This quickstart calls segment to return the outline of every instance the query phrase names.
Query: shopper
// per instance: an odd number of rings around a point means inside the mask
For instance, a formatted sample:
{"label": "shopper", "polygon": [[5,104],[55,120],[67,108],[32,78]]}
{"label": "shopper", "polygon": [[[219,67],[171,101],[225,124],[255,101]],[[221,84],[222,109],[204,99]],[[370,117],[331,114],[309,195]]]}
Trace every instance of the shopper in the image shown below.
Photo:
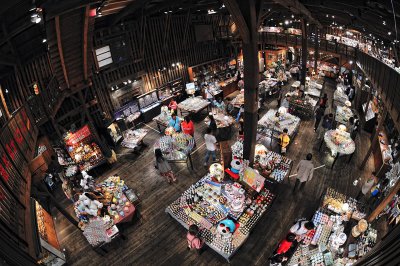
{"label": "shopper", "polygon": [[325,108],[319,106],[316,110],[315,113],[315,117],[314,132],[316,132],[323,117],[325,112]]}
{"label": "shopper", "polygon": [[296,237],[297,236],[293,233],[288,233],[284,240],[281,241],[277,249],[274,253],[275,254],[283,254],[287,253],[292,246],[295,241]]}
{"label": "shopper", "polygon": [[214,97],[212,93],[211,94],[211,90],[208,85],[207,87],[206,85],[205,90],[205,92],[207,101],[209,101],[212,105],[213,103],[213,101]]}
{"label": "shopper", "polygon": [[288,129],[286,128],[284,128],[282,134],[279,135],[279,139],[281,150],[281,154],[286,154],[287,148],[290,142],[290,138],[288,134]]}
{"label": "shopper", "polygon": [[179,118],[177,117],[175,113],[172,113],[171,120],[170,118],[169,122],[168,126],[170,127],[173,127],[174,128],[176,132],[181,132],[181,122]]}
{"label": "shopper", "polygon": [[370,192],[373,186],[376,182],[377,179],[376,174],[377,173],[373,172],[371,174],[364,183],[361,188],[361,189],[356,197],[356,200],[360,201],[363,197],[364,199],[368,192]]}
{"label": "shopper", "polygon": [[322,138],[324,137],[325,133],[329,130],[333,129],[333,126],[334,118],[332,113],[329,113],[324,116],[322,123],[322,129],[319,133],[318,135],[318,139],[320,139],[322,134]]}
{"label": "shopper", "polygon": [[279,108],[279,112],[283,113],[287,113],[289,110],[290,105],[289,103],[290,99],[290,95],[288,94],[286,94],[284,99],[281,102],[281,104]]}
{"label": "shopper", "polygon": [[206,152],[204,166],[207,166],[208,162],[210,156],[212,156],[212,161],[215,161],[216,159],[217,140],[216,139],[214,135],[212,135],[212,130],[209,126],[204,137],[205,141],[206,148]]}
{"label": "shopper", "polygon": [[216,121],[215,120],[212,114],[210,113],[208,117],[210,121],[208,127],[209,128],[210,128],[213,133],[214,135],[217,129]]}
{"label": "shopper", "polygon": [[354,140],[355,140],[355,136],[356,136],[355,132],[355,128],[356,126],[354,121],[355,121],[354,117],[350,117],[346,126],[348,133],[350,133],[351,138]]}
{"label": "shopper", "polygon": [[163,156],[161,149],[156,149],[155,152],[155,166],[159,171],[161,175],[162,176],[166,178],[168,183],[171,184],[171,182],[177,182],[176,177],[173,172],[168,162]]}
{"label": "shopper", "polygon": [[172,98],[168,106],[171,111],[171,114],[175,113],[174,114],[176,115],[177,114],[177,110],[178,106],[177,103],[174,98]]}
{"label": "shopper", "polygon": [[305,160],[301,160],[298,165],[296,169],[297,175],[295,183],[293,190],[293,194],[296,190],[300,183],[300,189],[301,191],[304,187],[306,182],[311,180],[313,176],[314,166],[312,162],[312,154],[308,153]]}
{"label": "shopper", "polygon": [[328,101],[328,97],[326,93],[325,93],[323,97],[321,98],[319,102],[319,106],[325,109],[327,108]]}
{"label": "shopper", "polygon": [[214,106],[224,112],[225,108],[225,103],[224,103],[222,98],[220,96],[218,99],[214,101]]}
{"label": "shopper", "polygon": [[297,236],[302,236],[308,233],[308,231],[314,229],[315,227],[314,223],[305,219],[298,219],[290,229],[289,231]]}
{"label": "shopper", "polygon": [[200,254],[201,254],[203,250],[204,242],[200,237],[200,230],[198,226],[194,224],[190,224],[189,228],[186,238],[187,236],[188,249],[191,250],[195,250]]}
{"label": "shopper", "polygon": [[185,116],[184,120],[181,124],[181,128],[183,133],[191,135],[193,138],[194,136],[194,125],[192,120],[191,120],[189,116]]}
{"label": "shopper", "polygon": [[351,86],[349,90],[348,98],[350,102],[352,102],[355,96],[355,90],[354,86]]}

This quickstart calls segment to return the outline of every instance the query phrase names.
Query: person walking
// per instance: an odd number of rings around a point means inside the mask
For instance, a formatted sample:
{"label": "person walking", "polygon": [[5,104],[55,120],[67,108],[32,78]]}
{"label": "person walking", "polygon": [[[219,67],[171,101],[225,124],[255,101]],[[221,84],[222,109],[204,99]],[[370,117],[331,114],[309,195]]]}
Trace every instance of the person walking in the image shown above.
{"label": "person walking", "polygon": [[193,137],[194,137],[194,126],[193,122],[190,118],[189,116],[185,116],[184,120],[181,124],[181,128],[183,133],[190,135]]}
{"label": "person walking", "polygon": [[216,159],[216,155],[217,141],[214,135],[212,135],[212,130],[209,126],[204,137],[205,141],[206,151],[204,166],[207,166],[208,162],[210,156],[212,156],[212,160],[215,161]]}
{"label": "person walking", "polygon": [[176,132],[181,132],[181,122],[179,118],[177,117],[175,113],[172,113],[171,118],[168,125],[169,127],[173,127],[174,128]]}
{"label": "person walking", "polygon": [[289,232],[296,235],[297,236],[302,236],[308,233],[310,229],[311,230],[315,228],[315,227],[314,223],[303,218],[298,220],[297,220],[290,229]]}
{"label": "person walking", "polygon": [[319,106],[325,109],[327,108],[328,101],[328,97],[326,93],[325,93],[323,97],[321,98],[319,102]]}
{"label": "person walking", "polygon": [[325,112],[325,109],[324,108],[319,106],[316,110],[315,113],[315,117],[314,132],[316,132],[323,117]]}
{"label": "person walking", "polygon": [[215,120],[212,114],[210,113],[208,117],[210,121],[208,127],[208,129],[209,127],[214,135],[217,129],[216,121]]}
{"label": "person walking", "polygon": [[322,123],[322,129],[318,135],[318,139],[320,139],[322,134],[322,138],[324,137],[325,133],[329,130],[333,129],[333,126],[334,118],[332,113],[329,113],[324,116]]}
{"label": "person walking", "polygon": [[373,172],[371,174],[364,183],[361,188],[357,196],[356,195],[356,200],[360,201],[361,199],[366,197],[366,196],[371,190],[373,186],[376,182],[377,179],[376,174],[377,173]]}
{"label": "person walking", "polygon": [[171,168],[168,162],[163,156],[161,149],[156,149],[155,152],[155,166],[159,171],[161,176],[165,177],[166,178],[168,183],[171,184],[171,182],[175,182],[177,181],[176,177]]}
{"label": "person walking", "polygon": [[284,128],[282,134],[279,135],[279,139],[280,143],[279,142],[281,149],[281,154],[286,154],[287,148],[290,142],[290,138],[288,134],[288,129],[286,128]]}
{"label": "person walking", "polygon": [[300,190],[303,190],[306,182],[311,180],[313,176],[314,169],[314,165],[312,161],[312,154],[308,153],[305,160],[301,160],[297,166],[296,169],[297,175],[295,183],[293,190],[293,194],[294,193],[299,185],[300,185]]}
{"label": "person walking", "polygon": [[194,224],[190,224],[188,232],[186,236],[189,250],[196,250],[200,256],[203,250],[204,242],[200,237],[200,230],[198,226]]}

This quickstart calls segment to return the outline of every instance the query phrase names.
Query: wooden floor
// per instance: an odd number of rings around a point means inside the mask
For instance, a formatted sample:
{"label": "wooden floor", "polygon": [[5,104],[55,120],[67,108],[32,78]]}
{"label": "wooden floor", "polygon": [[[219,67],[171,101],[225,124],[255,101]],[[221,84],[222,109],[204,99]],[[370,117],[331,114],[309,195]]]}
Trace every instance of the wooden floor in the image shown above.
{"label": "wooden floor", "polygon": [[[103,257],[93,251],[80,231],[72,225],[59,213],[55,211],[57,230],[60,242],[65,251],[69,265],[223,265],[228,263],[209,248],[199,256],[186,250],[185,231],[182,226],[168,216],[164,211],[167,205],[176,199],[186,189],[205,174],[207,169],[203,167],[203,161],[205,149],[202,137],[205,128],[204,121],[196,122],[196,131],[195,135],[197,147],[193,155],[194,171],[190,170],[184,164],[172,166],[179,175],[177,184],[168,185],[164,179],[158,175],[153,166],[153,160],[152,143],[161,136],[154,129],[158,128],[153,122],[148,124],[150,132],[144,141],[150,145],[139,156],[121,152],[118,157],[118,163],[99,177],[101,179],[113,174],[118,174],[125,180],[127,185],[139,193],[142,202],[140,208],[142,219],[137,221],[126,229],[125,233],[127,240],[118,242],[112,250]],[[315,171],[313,180],[306,184],[304,191],[292,196],[291,191],[293,184],[293,180],[285,182],[276,187],[277,197],[273,205],[256,226],[246,243],[231,260],[231,265],[267,265],[269,257],[279,241],[284,237],[293,222],[296,218],[303,217],[311,218],[319,204],[319,199],[327,187],[331,187],[344,194],[354,196],[358,193],[359,188],[352,186],[353,180],[360,177],[365,177],[372,171],[373,163],[371,158],[366,167],[361,172],[358,168],[370,144],[368,134],[361,132],[356,139],[356,150],[351,162],[339,159],[332,171],[330,167],[333,160],[326,150],[317,151],[319,146],[313,131],[313,121],[302,121],[299,132],[291,146],[287,155],[295,161],[294,165],[308,153],[312,151],[314,166],[327,165]],[[73,215],[71,203],[65,199],[63,192],[59,192],[57,196],[61,202]],[[333,81],[327,81],[324,90],[332,100],[334,85]],[[273,107],[277,104],[275,100],[266,105],[266,109]]]}

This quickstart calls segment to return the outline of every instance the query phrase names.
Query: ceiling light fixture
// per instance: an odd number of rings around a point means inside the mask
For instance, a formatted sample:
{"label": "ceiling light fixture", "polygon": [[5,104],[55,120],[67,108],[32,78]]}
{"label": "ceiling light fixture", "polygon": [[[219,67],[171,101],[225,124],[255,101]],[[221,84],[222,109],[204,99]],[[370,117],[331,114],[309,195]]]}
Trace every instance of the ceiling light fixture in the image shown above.
{"label": "ceiling light fixture", "polygon": [[391,35],[391,32],[389,30],[388,35]]}
{"label": "ceiling light fixture", "polygon": [[47,41],[47,39],[43,39],[42,42],[42,43],[46,43]]}
{"label": "ceiling light fixture", "polygon": [[209,11],[208,9],[208,14],[211,15],[212,14],[216,14],[217,12],[215,10],[211,9]]}
{"label": "ceiling light fixture", "polygon": [[383,25],[386,25],[386,21],[383,21]]}
{"label": "ceiling light fixture", "polygon": [[284,21],[285,25],[288,25],[290,23],[288,22],[290,21],[286,20]]}

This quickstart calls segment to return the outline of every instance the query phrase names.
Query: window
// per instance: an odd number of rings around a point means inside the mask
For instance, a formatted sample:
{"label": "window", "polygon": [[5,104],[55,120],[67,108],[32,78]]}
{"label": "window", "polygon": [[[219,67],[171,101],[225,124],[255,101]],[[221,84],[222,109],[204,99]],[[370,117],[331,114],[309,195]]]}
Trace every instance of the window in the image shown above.
{"label": "window", "polygon": [[100,68],[110,64],[113,62],[111,53],[110,48],[108,45],[103,47],[102,47],[95,50],[98,67]]}

